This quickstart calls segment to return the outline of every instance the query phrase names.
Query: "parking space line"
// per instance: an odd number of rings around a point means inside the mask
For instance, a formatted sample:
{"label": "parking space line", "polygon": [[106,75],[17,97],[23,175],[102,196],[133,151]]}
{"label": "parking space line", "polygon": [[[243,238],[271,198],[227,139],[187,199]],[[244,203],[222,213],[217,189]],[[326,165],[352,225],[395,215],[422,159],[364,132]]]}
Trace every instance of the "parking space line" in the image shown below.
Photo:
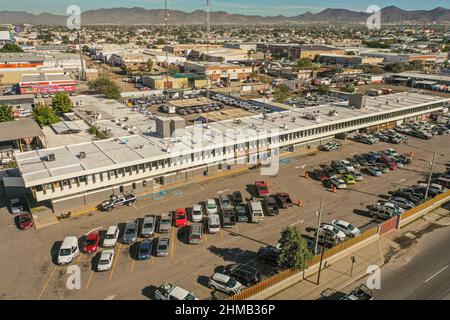
{"label": "parking space line", "polygon": [[57,268],[57,267],[56,265],[50,274],[48,279],[40,293],[37,300],[40,300],[43,294],[48,286],[49,283],[53,276],[53,275]]}
{"label": "parking space line", "polygon": [[89,289],[90,285],[91,282],[94,274],[94,272],[95,271],[91,270],[91,273],[89,277],[88,281],[86,285],[86,290]]}
{"label": "parking space line", "polygon": [[205,239],[205,243],[208,244],[208,239],[207,234],[204,234]]}
{"label": "parking space line", "polygon": [[122,244],[120,243],[119,242],[119,247],[117,251],[117,256],[115,260],[111,271],[110,278],[109,280],[111,281],[117,264],[117,262],[119,259],[121,251]]}
{"label": "parking space line", "polygon": [[134,272],[134,268],[136,260],[133,259],[132,262],[131,268],[130,272]]}
{"label": "parking space line", "polygon": [[172,233],[171,242],[170,253],[170,257],[173,257],[174,246],[175,240],[175,228],[172,227]]}

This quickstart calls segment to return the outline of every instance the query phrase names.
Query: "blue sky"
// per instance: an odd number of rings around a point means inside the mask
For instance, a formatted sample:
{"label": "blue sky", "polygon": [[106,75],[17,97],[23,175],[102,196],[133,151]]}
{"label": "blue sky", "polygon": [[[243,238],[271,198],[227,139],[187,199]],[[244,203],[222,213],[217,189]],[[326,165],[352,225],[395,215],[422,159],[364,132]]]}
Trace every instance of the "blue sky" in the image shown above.
{"label": "blue sky", "polygon": [[[406,10],[427,9],[432,9],[439,6],[443,7],[450,8],[450,0],[394,0],[308,0],[211,0],[213,11],[225,11],[233,13],[255,14],[262,15],[283,15],[292,16],[309,11],[313,12],[317,12],[327,8],[344,8],[357,11],[365,11],[369,5],[377,5],[380,7],[394,5]],[[164,0],[18,0],[14,1],[8,0],[0,0],[0,10],[25,11],[33,13],[48,12],[60,14],[64,14],[69,5],[79,5],[83,11],[100,8],[129,7],[143,7],[149,9],[162,8]],[[206,0],[169,0],[169,4],[170,8],[190,12],[199,9],[204,9]]]}

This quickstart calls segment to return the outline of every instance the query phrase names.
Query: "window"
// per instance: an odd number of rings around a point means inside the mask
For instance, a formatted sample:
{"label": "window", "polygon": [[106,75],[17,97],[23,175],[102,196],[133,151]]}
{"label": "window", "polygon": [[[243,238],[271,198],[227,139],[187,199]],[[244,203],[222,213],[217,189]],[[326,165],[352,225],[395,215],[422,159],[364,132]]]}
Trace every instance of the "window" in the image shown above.
{"label": "window", "polygon": [[124,187],[122,186],[119,187],[119,192],[122,193],[124,192]]}
{"label": "window", "polygon": [[87,184],[87,180],[86,176],[82,176],[80,177],[79,178],[79,182],[82,183]]}
{"label": "window", "polygon": [[67,186],[68,188],[70,185],[70,184],[69,180],[63,180],[62,182],[62,186],[65,187]]}

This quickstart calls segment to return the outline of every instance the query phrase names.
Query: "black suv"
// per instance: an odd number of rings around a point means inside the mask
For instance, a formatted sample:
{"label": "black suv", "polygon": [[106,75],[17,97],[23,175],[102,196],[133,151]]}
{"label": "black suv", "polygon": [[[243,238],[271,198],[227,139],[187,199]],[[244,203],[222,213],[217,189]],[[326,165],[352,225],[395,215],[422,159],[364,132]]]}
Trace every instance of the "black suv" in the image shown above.
{"label": "black suv", "polygon": [[262,275],[260,271],[253,267],[248,265],[242,264],[233,264],[225,267],[224,273],[236,279],[243,284],[247,286],[254,285],[262,281]]}
{"label": "black suv", "polygon": [[232,196],[233,202],[235,206],[239,204],[243,204],[243,199],[242,195],[240,191],[237,191],[233,192]]}
{"label": "black suv", "polygon": [[280,253],[280,250],[274,247],[270,246],[265,246],[267,247],[261,247],[258,251],[257,256],[257,260],[262,263],[264,264],[268,264],[274,266],[279,267],[278,262],[278,257]]}
{"label": "black suv", "polygon": [[279,210],[276,199],[274,197],[270,196],[268,197],[262,201],[262,205],[264,212],[264,214],[268,216],[272,216],[279,215]]}

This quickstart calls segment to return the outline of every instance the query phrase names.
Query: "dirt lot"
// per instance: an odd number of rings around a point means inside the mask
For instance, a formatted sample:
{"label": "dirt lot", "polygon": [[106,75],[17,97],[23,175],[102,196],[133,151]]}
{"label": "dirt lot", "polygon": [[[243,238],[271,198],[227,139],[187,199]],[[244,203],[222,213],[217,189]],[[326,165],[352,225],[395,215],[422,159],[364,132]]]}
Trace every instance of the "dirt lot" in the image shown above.
{"label": "dirt lot", "polygon": [[[314,212],[319,207],[320,195],[324,196],[324,223],[340,217],[365,230],[375,222],[365,214],[367,207],[389,191],[416,183],[426,175],[433,151],[438,152],[436,170],[442,170],[450,158],[450,136],[437,136],[430,141],[410,138],[406,144],[395,146],[382,143],[371,146],[347,141],[341,151],[328,153],[320,152],[315,155],[290,157],[280,160],[280,171],[276,177],[260,177],[259,170],[202,183],[193,183],[157,194],[149,195],[131,207],[117,209],[111,213],[94,213],[74,218],[50,227],[38,230],[20,231],[13,225],[12,218],[4,204],[0,210],[0,253],[2,260],[0,267],[0,299],[153,299],[153,290],[163,282],[169,281],[189,290],[202,299],[211,299],[211,291],[206,287],[207,279],[219,267],[237,262],[247,263],[257,266],[266,277],[275,271],[255,261],[257,249],[266,244],[275,245],[283,228],[293,224],[305,233],[314,226],[317,218]],[[248,198],[247,190],[254,180],[265,179],[269,181],[271,192],[288,191],[294,201],[302,200],[305,205],[281,211],[279,216],[265,218],[264,222],[257,225],[241,223],[234,228],[214,235],[206,234],[203,243],[195,246],[187,244],[185,231],[172,228],[170,254],[165,258],[152,257],[149,261],[135,261],[130,254],[133,249],[126,245],[118,244],[115,249],[116,254],[113,270],[102,273],[94,272],[95,258],[91,255],[81,254],[74,263],[81,268],[81,289],[69,290],[65,285],[69,276],[67,267],[55,266],[53,258],[65,236],[73,235],[81,237],[94,229],[106,230],[110,225],[117,224],[121,227],[129,219],[141,218],[147,214],[159,214],[181,207],[189,207],[206,199],[239,190]],[[346,190],[334,193],[324,188],[319,182],[304,178],[304,173],[334,159],[342,159],[352,154],[373,150],[380,150],[389,146],[401,152],[414,152],[414,160],[411,165],[377,178],[364,175],[364,180]],[[5,199],[3,194],[0,199]]]}

